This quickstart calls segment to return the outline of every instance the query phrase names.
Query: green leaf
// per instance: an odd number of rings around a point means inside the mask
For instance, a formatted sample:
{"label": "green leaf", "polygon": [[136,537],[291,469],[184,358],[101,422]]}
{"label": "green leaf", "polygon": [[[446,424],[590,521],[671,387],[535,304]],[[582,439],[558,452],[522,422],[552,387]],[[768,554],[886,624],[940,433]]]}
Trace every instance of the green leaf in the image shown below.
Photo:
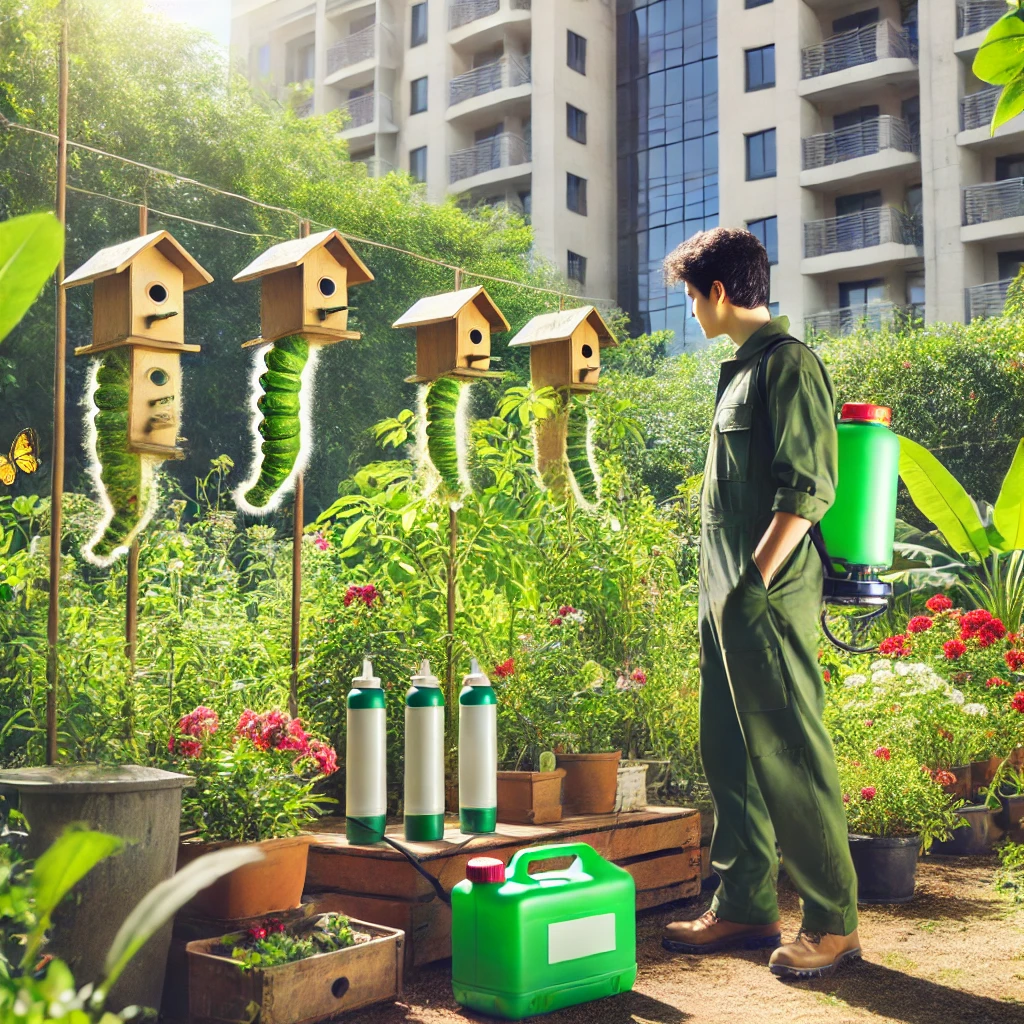
{"label": "green leaf", "polygon": [[1005,477],[994,507],[994,524],[1003,539],[1002,551],[1024,549],[1024,438],[1019,443],[1010,467]]}
{"label": "green leaf", "polygon": [[364,514],[357,519],[348,526],[343,536],[340,546],[344,549],[350,548],[355,542],[361,534],[366,524],[370,519],[369,515]]}
{"label": "green leaf", "polygon": [[12,218],[0,224],[0,342],[4,339],[22,318],[34,302],[40,291],[59,263],[64,247],[64,230],[58,219],[51,213],[45,212]]}
{"label": "green leaf", "polygon": [[123,842],[118,837],[95,831],[68,829],[36,861],[32,877],[37,924],[28,938],[22,963],[23,967],[34,962],[36,952],[50,923],[51,915],[64,897],[95,865],[121,849]]}
{"label": "green leaf", "polygon": [[928,449],[900,435],[901,449],[899,471],[914,503],[922,514],[935,525],[951,548],[960,553],[973,553],[979,560],[989,554],[990,546],[983,525],[970,497],[962,486]]}
{"label": "green leaf", "polygon": [[1015,12],[1009,12],[991,26],[974,60],[972,70],[979,79],[990,84],[1005,85],[1012,81],[1024,67],[1024,23]]}
{"label": "green leaf", "polygon": [[255,845],[242,845],[219,850],[201,856],[170,878],[159,884],[139,902],[125,920],[115,936],[105,961],[106,976],[97,993],[101,1003],[125,967],[153,934],[157,931],[183,906],[198,893],[221,877],[242,866],[262,860],[265,854]]}
{"label": "green leaf", "polygon": [[1024,111],[1024,76],[1019,76],[1005,86],[1001,94],[991,122],[991,134],[995,134],[997,128],[1011,120]]}

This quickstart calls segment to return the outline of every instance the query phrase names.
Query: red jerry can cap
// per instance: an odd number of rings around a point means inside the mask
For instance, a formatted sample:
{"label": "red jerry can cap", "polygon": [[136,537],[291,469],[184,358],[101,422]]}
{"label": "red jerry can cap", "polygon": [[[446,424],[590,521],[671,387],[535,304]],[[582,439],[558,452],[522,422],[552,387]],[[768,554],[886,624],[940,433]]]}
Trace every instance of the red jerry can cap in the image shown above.
{"label": "red jerry can cap", "polygon": [[892,411],[890,407],[865,403],[845,403],[842,407],[840,418],[840,422],[855,422],[876,423],[889,427],[892,420]]}
{"label": "red jerry can cap", "polygon": [[506,880],[504,862],[495,858],[483,857],[477,857],[468,861],[466,871],[468,880],[475,883],[502,883]]}

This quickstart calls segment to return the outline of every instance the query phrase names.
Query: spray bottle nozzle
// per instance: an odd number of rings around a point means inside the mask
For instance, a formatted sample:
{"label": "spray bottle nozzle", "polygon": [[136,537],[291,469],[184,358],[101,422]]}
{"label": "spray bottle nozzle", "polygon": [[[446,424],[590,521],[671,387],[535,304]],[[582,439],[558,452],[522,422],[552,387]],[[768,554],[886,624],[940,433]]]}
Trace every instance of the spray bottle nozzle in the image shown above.
{"label": "spray bottle nozzle", "polygon": [[432,674],[429,659],[423,659],[420,666],[419,673],[413,676],[412,683],[417,686],[437,687],[440,685],[438,679]]}
{"label": "spray bottle nozzle", "polygon": [[469,686],[491,686],[490,681],[480,668],[478,659],[474,657],[471,661],[470,673],[463,678],[464,685]]}
{"label": "spray bottle nozzle", "polygon": [[374,676],[372,662],[370,658],[364,658],[361,675],[353,679],[353,686],[358,688],[373,687],[379,687],[381,682],[379,678]]}

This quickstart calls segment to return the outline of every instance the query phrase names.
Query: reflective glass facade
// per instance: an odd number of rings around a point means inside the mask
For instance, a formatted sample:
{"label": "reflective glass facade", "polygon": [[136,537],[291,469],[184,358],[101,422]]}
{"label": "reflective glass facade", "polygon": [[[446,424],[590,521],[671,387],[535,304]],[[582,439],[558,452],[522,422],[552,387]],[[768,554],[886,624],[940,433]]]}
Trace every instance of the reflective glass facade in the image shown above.
{"label": "reflective glass facade", "polygon": [[675,332],[674,352],[703,343],[703,334],[689,312],[684,288],[667,289],[662,272],[662,258],[685,238],[718,222],[717,0],[617,0],[618,229],[619,304],[630,314],[633,334],[669,328]]}

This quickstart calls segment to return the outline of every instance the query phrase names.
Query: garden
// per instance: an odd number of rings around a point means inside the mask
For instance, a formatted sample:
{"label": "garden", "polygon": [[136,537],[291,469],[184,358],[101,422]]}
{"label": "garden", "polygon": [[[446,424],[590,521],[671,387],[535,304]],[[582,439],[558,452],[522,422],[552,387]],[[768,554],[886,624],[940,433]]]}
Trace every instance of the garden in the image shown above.
{"label": "garden", "polygon": [[[380,1004],[366,1020],[392,1019],[403,980],[417,999],[451,1002],[450,976],[437,997],[437,966],[460,948],[447,906],[469,869],[459,833],[467,690],[493,689],[494,764],[497,840],[475,847],[513,875],[537,842],[587,843],[634,878],[642,974],[630,1013],[644,1021],[676,1004],[652,941],[658,909],[701,897],[713,809],[700,761],[697,609],[701,478],[725,342],[670,357],[668,334],[632,336],[622,311],[579,295],[531,252],[531,225],[506,209],[430,205],[406,174],[374,179],[348,160],[337,114],[305,119],[224,73],[200,38],[175,25],[156,35],[134,1],[76,6],[72,20],[66,225],[39,211],[54,208],[60,22],[49,3],[0,0],[0,282],[13,297],[0,322],[0,530],[0,765],[8,782],[0,860],[0,1020],[108,1022],[133,1002],[188,1016],[162,979],[187,977],[199,1019],[243,1020],[246,1008],[300,1001],[281,970],[305,964],[331,993],[302,1020]],[[820,636],[821,699],[837,757],[862,903],[943,927],[941,891],[970,890],[974,906],[1006,923],[999,965],[1021,959],[1024,889],[1024,281],[1015,283],[1002,315],[968,324],[904,324],[809,340],[832,374],[839,399],[888,405],[901,447],[891,600],[876,616],[830,607],[827,626],[853,653]],[[136,241],[114,268],[162,258],[184,280],[144,318],[150,349],[100,338],[104,252]],[[307,327],[272,329],[267,281],[313,263],[344,282],[340,296],[323,288]],[[537,350],[585,338],[598,352],[599,382],[539,381]],[[181,389],[142,447],[131,444],[135,401],[160,372]],[[453,353],[483,342],[489,361],[432,367],[428,347],[439,319],[451,323]],[[54,429],[54,328],[66,304],[68,352],[64,409]],[[121,822],[129,791],[148,807],[125,833],[71,826],[93,813]],[[442,834],[402,835],[402,818],[440,818]],[[58,507],[49,501],[58,450],[64,490]],[[999,988],[989,1020],[1018,1000]],[[575,309],[581,311],[563,337],[549,326]],[[971,992],[971,985],[948,976],[942,992]],[[67,290],[47,286],[60,258]],[[937,985],[906,982],[919,1002]]]}

